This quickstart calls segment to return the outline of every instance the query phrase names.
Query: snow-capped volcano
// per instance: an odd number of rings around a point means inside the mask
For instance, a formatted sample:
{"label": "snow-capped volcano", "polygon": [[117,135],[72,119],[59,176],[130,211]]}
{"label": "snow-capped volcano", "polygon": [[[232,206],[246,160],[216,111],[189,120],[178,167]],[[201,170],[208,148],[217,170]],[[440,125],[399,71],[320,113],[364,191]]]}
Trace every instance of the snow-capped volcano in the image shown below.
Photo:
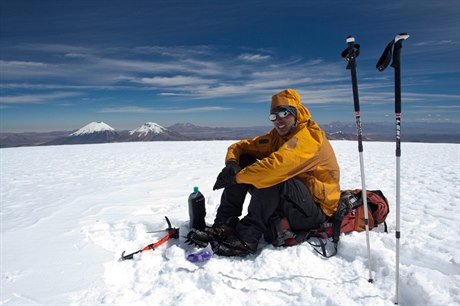
{"label": "snow-capped volcano", "polygon": [[112,127],[103,122],[91,122],[68,136],[78,136],[88,134],[104,132],[106,131],[113,132],[115,131]]}
{"label": "snow-capped volcano", "polygon": [[129,132],[130,136],[131,135],[137,134],[138,137],[142,137],[145,136],[150,133],[156,134],[160,134],[165,132],[168,130],[167,129],[156,123],[152,122],[146,122],[140,127]]}
{"label": "snow-capped volcano", "polygon": [[59,138],[47,143],[49,145],[72,144],[104,143],[117,142],[121,140],[121,136],[111,127],[103,122],[91,122],[78,130],[72,133],[68,136]]}
{"label": "snow-capped volcano", "polygon": [[130,138],[129,136],[129,141],[157,141],[178,140],[183,140],[187,138],[177,133],[169,130],[156,123],[152,122],[146,122],[140,127],[129,132]]}

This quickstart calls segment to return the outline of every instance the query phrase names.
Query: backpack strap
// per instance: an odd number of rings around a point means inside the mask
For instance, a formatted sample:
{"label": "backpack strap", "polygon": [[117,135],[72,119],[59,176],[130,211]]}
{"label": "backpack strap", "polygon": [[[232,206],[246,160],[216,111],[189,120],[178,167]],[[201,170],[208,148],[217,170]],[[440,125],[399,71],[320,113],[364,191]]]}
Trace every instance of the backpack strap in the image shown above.
{"label": "backpack strap", "polygon": [[332,223],[332,241],[331,241],[323,228],[310,232],[306,240],[314,249],[317,253],[326,258],[334,257],[338,251],[338,245],[340,238],[342,221],[347,214],[353,209],[363,204],[358,193],[357,195],[351,191],[345,191],[341,193],[341,197],[338,204],[338,208],[336,212],[326,223]]}
{"label": "backpack strap", "polygon": [[338,241],[331,241],[328,237],[325,232],[318,231],[310,231],[308,235],[306,240],[313,248],[318,254],[326,258],[332,257],[336,255],[338,251]]}

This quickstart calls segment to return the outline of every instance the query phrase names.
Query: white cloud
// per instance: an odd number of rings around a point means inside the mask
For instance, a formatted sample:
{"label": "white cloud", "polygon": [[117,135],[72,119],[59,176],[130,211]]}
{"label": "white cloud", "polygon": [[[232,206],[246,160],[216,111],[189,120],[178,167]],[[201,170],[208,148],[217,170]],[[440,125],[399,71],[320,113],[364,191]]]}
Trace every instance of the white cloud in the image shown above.
{"label": "white cloud", "polygon": [[163,86],[176,86],[185,85],[204,84],[208,84],[214,82],[211,80],[205,79],[197,77],[186,76],[178,75],[179,76],[169,77],[162,77],[142,78],[137,81],[145,84]]}
{"label": "white cloud", "polygon": [[38,68],[36,67],[43,68],[47,66],[47,63],[28,61],[10,61],[0,60],[0,66],[2,69],[13,69],[32,68]]}
{"label": "white cloud", "polygon": [[[200,99],[242,97],[249,103],[258,103],[264,101],[277,91],[290,87],[302,92],[304,100],[314,104],[335,103],[343,103],[351,101],[351,88],[349,76],[342,61],[329,62],[321,58],[303,59],[295,56],[280,60],[264,52],[252,51],[242,53],[237,57],[227,52],[223,52],[209,46],[185,47],[142,47],[131,49],[93,49],[71,46],[39,45],[39,50],[50,52],[62,52],[62,56],[54,57],[52,61],[22,61],[18,60],[0,61],[2,72],[2,81],[0,88],[10,90],[21,89],[25,94],[0,97],[0,103],[43,103],[76,95],[63,90],[81,91],[77,94],[91,94],[91,91],[151,91],[158,96],[167,97],[187,97],[191,99]],[[370,74],[360,69],[360,97],[366,103],[380,104],[389,102],[391,90],[382,94],[382,89],[392,86],[391,75],[388,82],[379,82],[367,76],[383,77],[374,73]],[[413,95],[405,93],[405,100],[427,100],[427,98],[449,100],[459,99],[457,95]],[[151,109],[128,108],[106,108],[103,112],[151,112]],[[187,110],[183,109],[170,111],[183,112]],[[30,94],[31,90],[40,92]],[[446,41],[442,43],[448,44],[453,42]]]}
{"label": "white cloud", "polygon": [[460,42],[459,41],[449,40],[440,40],[438,41],[423,41],[414,43],[415,46],[432,46],[430,47],[439,46],[443,46],[441,45],[450,46],[459,46],[460,44]]}
{"label": "white cloud", "polygon": [[154,112],[154,110],[149,108],[133,106],[129,106],[127,107],[120,107],[104,108],[99,111],[99,112],[106,113],[149,113]]}
{"label": "white cloud", "polygon": [[[63,56],[53,58],[53,62],[47,63],[13,61],[7,64],[15,67],[4,74],[6,82],[2,82],[2,87],[15,84],[16,88],[28,89],[26,84],[30,84],[30,89],[37,89],[38,85],[44,90],[53,88],[79,88],[90,90],[106,89],[113,90],[158,90],[164,93],[160,95],[182,95],[200,98],[219,97],[250,94],[255,90],[270,90],[285,87],[325,82],[330,83],[334,80],[330,73],[339,69],[318,59],[304,61],[299,58],[276,61],[271,56],[256,52],[241,53],[237,59],[231,53],[221,52],[210,46],[172,47],[157,46],[115,50],[92,50],[88,48],[59,45],[38,45],[38,50],[49,52],[62,52]],[[264,62],[256,68],[252,65],[259,62]],[[40,81],[41,85],[31,81],[35,78]],[[17,80],[28,80],[28,82],[20,84]],[[146,60],[146,55],[153,54]]]}
{"label": "white cloud", "polygon": [[173,113],[191,113],[200,112],[221,111],[230,110],[231,108],[216,106],[197,107],[193,108],[170,108],[172,109],[156,108],[141,107],[133,106],[129,106],[127,107],[105,108],[100,110],[99,112],[104,113],[164,113],[168,114]]}
{"label": "white cloud", "polygon": [[271,59],[271,56],[268,55],[254,54],[245,53],[238,56],[238,59],[245,61],[252,62],[258,62],[265,61]]}
{"label": "white cloud", "polygon": [[55,100],[72,97],[84,94],[80,92],[53,92],[55,93],[37,94],[20,95],[10,96],[0,96],[0,103],[11,104],[38,104],[48,102],[51,100]]}

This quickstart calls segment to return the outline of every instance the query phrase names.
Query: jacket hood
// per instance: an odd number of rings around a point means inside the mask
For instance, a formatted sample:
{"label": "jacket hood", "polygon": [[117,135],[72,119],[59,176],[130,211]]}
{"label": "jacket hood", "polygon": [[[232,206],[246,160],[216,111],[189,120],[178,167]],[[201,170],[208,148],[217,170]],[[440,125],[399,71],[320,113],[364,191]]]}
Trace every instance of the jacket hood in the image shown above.
{"label": "jacket hood", "polygon": [[300,96],[295,90],[291,89],[286,89],[272,96],[270,110],[276,109],[276,107],[289,105],[295,107],[297,111],[297,123],[304,123],[310,120],[311,116],[309,111],[301,102]]}

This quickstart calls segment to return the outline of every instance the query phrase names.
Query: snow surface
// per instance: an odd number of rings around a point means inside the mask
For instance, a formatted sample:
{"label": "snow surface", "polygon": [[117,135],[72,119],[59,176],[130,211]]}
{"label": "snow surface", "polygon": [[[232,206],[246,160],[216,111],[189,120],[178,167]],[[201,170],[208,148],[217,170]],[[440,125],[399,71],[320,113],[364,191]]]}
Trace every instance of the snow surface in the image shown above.
{"label": "snow surface", "polygon": [[97,132],[111,131],[115,131],[112,127],[103,122],[91,122],[75,132],[69,135],[70,136],[77,136],[81,135],[90,134]]}
{"label": "snow surface", "polygon": [[130,136],[136,133],[140,134],[137,136],[139,137],[145,136],[150,133],[158,134],[163,133],[166,129],[156,123],[152,122],[146,122],[140,127],[129,132]]}
{"label": "snow surface", "polygon": [[[197,185],[206,197],[208,223],[212,224],[222,191],[212,191],[214,180],[223,166],[228,141],[197,142],[151,142],[12,148],[1,149],[1,292],[0,305],[300,305],[393,305],[395,296],[395,160],[393,143],[364,142],[364,159],[368,189],[381,189],[390,201],[390,213],[387,219],[390,233],[371,231],[371,267],[374,283],[368,283],[367,258],[365,232],[342,236],[338,256],[323,260],[307,243],[284,249],[261,243],[257,254],[244,258],[215,257],[203,264],[194,264],[185,259],[194,248],[186,245],[183,237],[188,231],[187,197]],[[460,305],[460,144],[442,144],[403,143],[401,162],[401,224],[400,305]],[[342,189],[361,187],[357,142],[332,141],[341,169]],[[163,216],[168,216],[175,227],[180,227],[181,237],[151,251],[141,253],[132,260],[118,262],[122,251],[133,252],[161,238],[164,233],[148,233],[167,227]]]}

